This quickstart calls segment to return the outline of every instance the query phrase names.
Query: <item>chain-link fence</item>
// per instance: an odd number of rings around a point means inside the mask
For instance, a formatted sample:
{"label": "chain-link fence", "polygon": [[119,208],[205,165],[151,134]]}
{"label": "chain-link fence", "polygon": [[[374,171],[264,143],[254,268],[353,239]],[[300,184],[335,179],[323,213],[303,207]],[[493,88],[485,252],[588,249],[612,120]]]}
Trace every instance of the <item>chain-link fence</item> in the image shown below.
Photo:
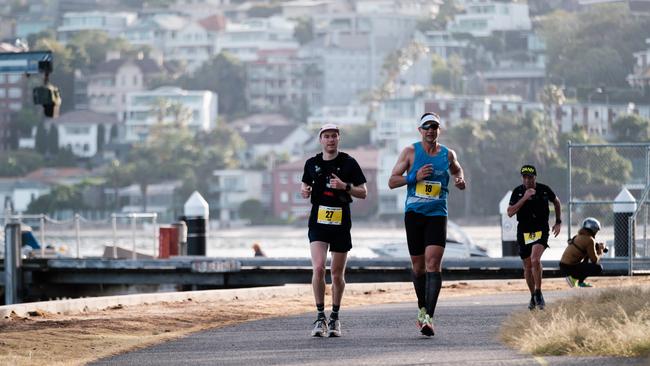
{"label": "chain-link fence", "polygon": [[[593,216],[600,221],[602,228],[597,237],[597,241],[605,243],[609,249],[607,256],[613,257],[628,258],[631,264],[634,258],[648,259],[650,252],[648,241],[648,201],[646,192],[650,186],[650,143],[575,144],[568,142],[568,190],[569,196],[567,213],[568,217],[568,234],[569,238],[576,234],[584,218]],[[629,220],[633,215],[635,219],[631,226]],[[635,269],[630,266],[630,272]]]}

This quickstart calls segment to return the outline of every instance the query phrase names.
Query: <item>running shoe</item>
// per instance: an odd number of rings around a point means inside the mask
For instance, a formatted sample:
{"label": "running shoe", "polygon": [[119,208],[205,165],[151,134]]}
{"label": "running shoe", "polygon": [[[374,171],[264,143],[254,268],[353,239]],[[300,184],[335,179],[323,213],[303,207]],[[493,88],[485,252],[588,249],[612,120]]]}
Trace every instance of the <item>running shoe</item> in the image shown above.
{"label": "running shoe", "polygon": [[340,337],[341,335],[341,327],[340,322],[338,319],[334,319],[330,318],[330,319],[327,326],[329,330],[328,332],[328,336],[331,337]]}
{"label": "running shoe", "polygon": [[423,321],[421,326],[420,329],[421,334],[429,337],[434,335],[434,328],[432,322],[432,318],[427,314],[426,314]]}
{"label": "running shoe", "polygon": [[543,296],[540,291],[540,293],[537,294],[536,297],[535,301],[539,310],[544,310],[545,306],[545,301]]}
{"label": "running shoe", "polygon": [[567,282],[571,288],[576,287],[576,285],[578,281],[577,279],[571,276],[566,276],[565,278]]}
{"label": "running shoe", "polygon": [[313,337],[322,337],[327,335],[328,331],[327,322],[325,318],[319,318],[314,322],[315,326],[311,333],[312,338]]}
{"label": "running shoe", "polygon": [[528,307],[529,310],[534,310],[536,306],[536,300],[534,295],[531,295],[531,298]]}
{"label": "running shoe", "polygon": [[426,309],[427,308],[423,307],[419,309],[417,316],[416,325],[418,329],[422,329],[421,328],[427,315]]}
{"label": "running shoe", "polygon": [[593,287],[594,286],[590,283],[584,282],[580,282],[576,285],[578,285],[578,287],[585,288]]}

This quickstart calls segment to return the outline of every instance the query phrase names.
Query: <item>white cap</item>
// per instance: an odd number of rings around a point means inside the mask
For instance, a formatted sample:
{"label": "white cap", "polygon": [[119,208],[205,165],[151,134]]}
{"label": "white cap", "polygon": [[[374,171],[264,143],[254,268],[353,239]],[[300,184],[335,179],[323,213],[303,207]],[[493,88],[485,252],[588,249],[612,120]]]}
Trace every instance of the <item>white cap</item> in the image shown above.
{"label": "white cap", "polygon": [[421,127],[430,122],[433,122],[438,124],[439,126],[441,123],[440,117],[437,114],[433,113],[428,113],[424,115],[423,115],[420,120],[417,127]]}
{"label": "white cap", "polygon": [[330,130],[334,130],[338,132],[339,132],[339,129],[337,125],[330,123],[326,123],[328,124],[324,124],[320,129],[318,134],[320,139],[321,134],[325,131]]}

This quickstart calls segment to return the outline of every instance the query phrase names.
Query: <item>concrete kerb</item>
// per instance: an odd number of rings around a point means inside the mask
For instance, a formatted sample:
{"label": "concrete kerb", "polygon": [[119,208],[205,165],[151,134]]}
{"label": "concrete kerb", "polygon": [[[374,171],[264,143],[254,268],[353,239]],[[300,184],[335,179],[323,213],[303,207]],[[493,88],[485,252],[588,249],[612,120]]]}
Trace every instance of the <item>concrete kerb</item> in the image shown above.
{"label": "concrete kerb", "polygon": [[[286,298],[304,296],[312,296],[312,289],[310,284],[292,284],[283,286],[264,287],[240,289],[229,289],[160,293],[139,294],[83,298],[26,303],[0,306],[0,318],[10,317],[12,313],[22,317],[27,316],[31,313],[36,311],[51,313],[71,314],[105,309],[117,306],[129,306],[167,302],[181,302],[190,299],[197,302],[206,301],[226,301],[256,299],[260,300],[278,297]],[[412,289],[412,283],[358,283],[345,285],[347,293],[385,290],[383,291]]]}

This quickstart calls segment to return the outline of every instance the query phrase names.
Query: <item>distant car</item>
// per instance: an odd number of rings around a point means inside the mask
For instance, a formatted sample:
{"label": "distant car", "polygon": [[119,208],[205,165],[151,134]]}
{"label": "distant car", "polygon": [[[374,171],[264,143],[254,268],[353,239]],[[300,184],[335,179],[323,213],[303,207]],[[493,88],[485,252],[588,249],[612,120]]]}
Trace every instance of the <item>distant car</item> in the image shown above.
{"label": "distant car", "polygon": [[[478,257],[488,257],[487,252],[485,249],[475,244],[469,236],[463,231],[461,227],[450,221],[448,222],[447,239],[444,256],[457,258]],[[407,242],[393,242],[370,248],[374,253],[381,257],[405,258],[409,257]]]}

